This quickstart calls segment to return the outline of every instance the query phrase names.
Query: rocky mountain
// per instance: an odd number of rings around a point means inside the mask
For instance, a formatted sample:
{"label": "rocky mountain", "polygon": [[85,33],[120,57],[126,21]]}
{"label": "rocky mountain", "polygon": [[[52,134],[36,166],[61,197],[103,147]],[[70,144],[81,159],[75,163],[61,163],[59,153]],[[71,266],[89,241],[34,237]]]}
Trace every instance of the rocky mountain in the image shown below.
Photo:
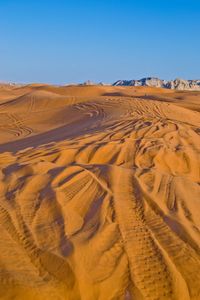
{"label": "rocky mountain", "polygon": [[139,80],[120,80],[114,83],[113,85],[116,86],[146,86],[163,88],[181,90],[195,90],[200,91],[200,80],[186,80],[177,78],[177,79],[169,81],[165,80],[162,80],[158,78],[150,77],[146,77],[148,78],[143,78]]}

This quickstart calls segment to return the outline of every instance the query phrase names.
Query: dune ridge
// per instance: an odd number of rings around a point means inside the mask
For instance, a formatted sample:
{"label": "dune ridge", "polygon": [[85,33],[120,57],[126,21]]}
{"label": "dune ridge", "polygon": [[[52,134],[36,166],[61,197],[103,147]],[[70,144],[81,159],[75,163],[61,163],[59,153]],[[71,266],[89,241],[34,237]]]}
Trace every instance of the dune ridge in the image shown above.
{"label": "dune ridge", "polygon": [[200,300],[200,139],[200,117],[199,110],[200,92],[183,92],[145,87],[82,86],[58,87],[43,85],[28,85],[23,87],[7,88],[0,97],[0,220],[1,233],[0,246],[0,299],[21,299],[111,300]]}

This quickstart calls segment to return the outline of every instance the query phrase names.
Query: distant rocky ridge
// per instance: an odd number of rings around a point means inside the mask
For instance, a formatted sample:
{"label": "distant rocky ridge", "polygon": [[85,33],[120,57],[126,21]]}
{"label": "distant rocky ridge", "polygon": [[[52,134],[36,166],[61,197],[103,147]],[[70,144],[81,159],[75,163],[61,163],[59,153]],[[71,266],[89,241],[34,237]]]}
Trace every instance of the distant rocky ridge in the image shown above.
{"label": "distant rocky ridge", "polygon": [[154,87],[171,89],[182,90],[193,90],[200,91],[200,80],[186,80],[177,78],[177,79],[169,81],[165,80],[162,80],[158,78],[150,77],[146,77],[148,78],[143,78],[139,80],[120,80],[114,83],[113,86],[147,86]]}
{"label": "distant rocky ridge", "polygon": [[0,81],[0,86],[14,86],[18,85],[18,84],[11,82],[6,82]]}
{"label": "distant rocky ridge", "polygon": [[[155,77],[146,77],[139,80],[119,80],[112,84],[110,84],[102,82],[96,83],[92,81],[88,80],[84,82],[79,84],[75,83],[66,84],[63,86],[77,86],[75,85],[84,86],[93,86],[97,85],[102,86],[134,86],[136,87],[141,86],[145,86],[170,89],[178,90],[199,91],[200,91],[200,79],[198,80],[186,80],[178,78],[174,80],[168,80],[170,81],[160,79]],[[11,88],[20,87],[28,85],[27,83],[22,83],[6,82],[0,81],[0,88],[4,88],[6,87]],[[59,85],[57,86],[61,86],[63,85]]]}
{"label": "distant rocky ridge", "polygon": [[103,82],[96,83],[92,81],[88,80],[86,81],[85,82],[80,84],[80,85],[87,86],[95,85],[106,86],[111,84],[107,84]]}

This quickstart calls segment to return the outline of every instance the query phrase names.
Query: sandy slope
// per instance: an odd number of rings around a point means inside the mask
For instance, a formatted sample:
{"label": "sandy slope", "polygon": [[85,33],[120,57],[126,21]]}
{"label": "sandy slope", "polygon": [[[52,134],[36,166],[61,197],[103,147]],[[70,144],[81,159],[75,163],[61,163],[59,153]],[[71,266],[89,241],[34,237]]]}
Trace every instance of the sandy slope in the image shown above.
{"label": "sandy slope", "polygon": [[118,87],[56,87],[44,85],[29,85],[21,88],[3,88],[0,97],[0,228],[1,232],[0,247],[0,299],[58,300],[116,300],[120,299],[153,300],[200,300],[200,118],[199,109],[200,93],[177,92],[148,88]]}

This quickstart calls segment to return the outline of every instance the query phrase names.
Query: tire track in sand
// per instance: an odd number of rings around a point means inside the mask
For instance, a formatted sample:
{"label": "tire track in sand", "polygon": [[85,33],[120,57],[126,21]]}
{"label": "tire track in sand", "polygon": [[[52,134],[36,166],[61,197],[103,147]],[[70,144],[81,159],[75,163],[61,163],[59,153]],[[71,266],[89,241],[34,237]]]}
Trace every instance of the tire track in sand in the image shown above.
{"label": "tire track in sand", "polygon": [[128,257],[130,272],[132,281],[138,291],[140,291],[142,299],[149,300],[174,299],[172,277],[162,252],[157,245],[146,224],[145,225],[144,206],[142,196],[139,186],[131,170],[120,168],[118,168],[118,172],[115,172],[115,177],[113,182],[114,198],[114,204],[116,215],[116,217],[124,243],[124,247]]}

